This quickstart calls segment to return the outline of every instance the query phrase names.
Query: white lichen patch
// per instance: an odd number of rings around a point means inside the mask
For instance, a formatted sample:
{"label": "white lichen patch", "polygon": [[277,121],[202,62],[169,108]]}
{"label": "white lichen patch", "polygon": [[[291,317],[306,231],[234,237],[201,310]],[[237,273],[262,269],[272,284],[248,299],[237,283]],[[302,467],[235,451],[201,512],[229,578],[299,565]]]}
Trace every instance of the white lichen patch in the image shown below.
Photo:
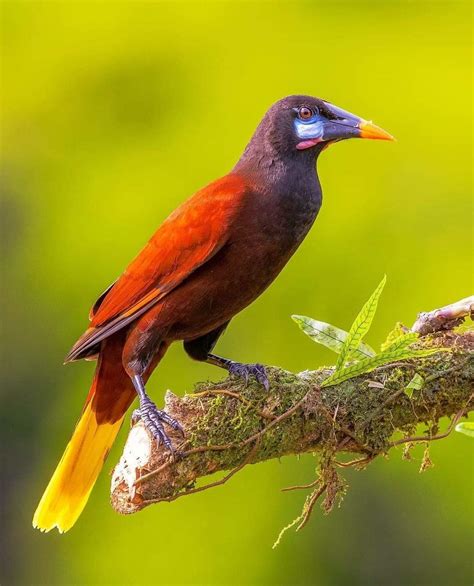
{"label": "white lichen patch", "polygon": [[136,491],[134,484],[138,477],[139,471],[149,463],[152,451],[151,440],[148,432],[142,423],[139,423],[131,429],[121,457],[112,474],[111,487],[112,495],[120,485],[124,484],[128,487],[129,497],[132,501]]}

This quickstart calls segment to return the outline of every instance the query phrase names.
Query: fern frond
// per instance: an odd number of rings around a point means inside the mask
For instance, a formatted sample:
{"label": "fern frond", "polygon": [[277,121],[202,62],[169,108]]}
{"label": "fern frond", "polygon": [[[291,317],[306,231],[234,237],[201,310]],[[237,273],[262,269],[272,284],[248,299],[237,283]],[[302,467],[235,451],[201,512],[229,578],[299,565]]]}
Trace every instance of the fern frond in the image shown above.
{"label": "fern frond", "polygon": [[336,371],[342,369],[345,363],[349,361],[353,357],[355,352],[363,338],[369,330],[376,312],[378,301],[385,285],[386,281],[386,274],[382,280],[361,310],[354,321],[350,329],[349,334],[345,341],[336,364]]}
{"label": "fern frond", "polygon": [[[349,334],[345,331],[328,323],[312,319],[306,316],[296,315],[292,315],[292,319],[296,322],[302,331],[314,341],[321,344],[337,353],[340,353]],[[364,358],[374,356],[376,352],[369,346],[361,341],[353,354],[358,358]]]}

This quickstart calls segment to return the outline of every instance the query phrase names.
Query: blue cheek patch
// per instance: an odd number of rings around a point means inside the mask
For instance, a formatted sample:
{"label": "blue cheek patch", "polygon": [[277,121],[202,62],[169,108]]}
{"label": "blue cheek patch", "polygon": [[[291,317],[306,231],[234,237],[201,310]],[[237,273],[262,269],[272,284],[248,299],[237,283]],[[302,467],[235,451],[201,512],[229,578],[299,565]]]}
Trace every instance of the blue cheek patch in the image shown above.
{"label": "blue cheek patch", "polygon": [[302,140],[315,139],[322,139],[324,131],[324,124],[323,120],[319,119],[310,119],[307,121],[303,121],[299,119],[295,119],[294,123],[297,136]]}

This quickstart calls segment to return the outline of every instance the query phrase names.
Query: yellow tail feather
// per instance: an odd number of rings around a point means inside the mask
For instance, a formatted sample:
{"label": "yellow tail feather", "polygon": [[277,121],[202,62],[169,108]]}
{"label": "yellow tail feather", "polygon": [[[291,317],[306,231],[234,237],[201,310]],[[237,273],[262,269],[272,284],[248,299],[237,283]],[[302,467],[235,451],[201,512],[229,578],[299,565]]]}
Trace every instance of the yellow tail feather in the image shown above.
{"label": "yellow tail feather", "polygon": [[42,531],[47,532],[56,527],[60,533],[68,531],[75,523],[85,506],[96,480],[123,421],[123,417],[112,423],[97,423],[96,416],[92,408],[92,400],[86,406],[72,437],[47,487],[35,512],[32,525]]}

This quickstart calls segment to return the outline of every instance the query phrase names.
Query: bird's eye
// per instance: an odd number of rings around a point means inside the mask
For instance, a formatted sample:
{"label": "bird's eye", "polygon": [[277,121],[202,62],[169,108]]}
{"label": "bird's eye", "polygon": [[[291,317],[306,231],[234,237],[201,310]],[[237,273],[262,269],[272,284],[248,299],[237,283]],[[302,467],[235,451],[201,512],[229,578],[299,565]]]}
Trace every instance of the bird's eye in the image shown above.
{"label": "bird's eye", "polygon": [[313,110],[307,107],[303,106],[298,111],[298,117],[302,120],[309,120],[314,114]]}

